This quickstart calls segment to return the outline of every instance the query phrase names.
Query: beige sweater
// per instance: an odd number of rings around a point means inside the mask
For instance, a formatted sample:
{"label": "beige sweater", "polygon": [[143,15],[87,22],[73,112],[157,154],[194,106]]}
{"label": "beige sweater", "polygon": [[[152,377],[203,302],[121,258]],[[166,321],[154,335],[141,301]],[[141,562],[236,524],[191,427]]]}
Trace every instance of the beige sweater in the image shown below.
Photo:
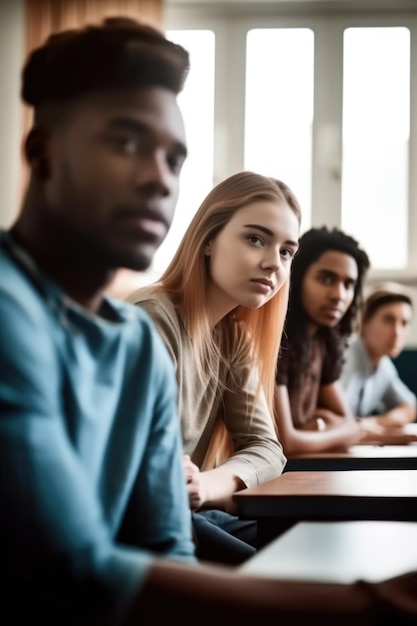
{"label": "beige sweater", "polygon": [[218,361],[215,368],[207,372],[204,381],[200,380],[195,367],[191,341],[185,330],[181,315],[169,298],[160,293],[154,294],[151,286],[139,289],[127,299],[144,308],[152,318],[165,342],[176,368],[179,391],[179,411],[182,429],[184,452],[189,455],[194,463],[202,469],[217,421],[223,419],[232,442],[234,453],[225,463],[234,465],[233,472],[248,486],[253,486],[273,478],[281,474],[286,462],[281,445],[276,436],[272,417],[264,397],[255,397],[256,384],[254,376],[244,355],[242,330],[238,324],[234,324],[234,336],[230,338],[226,364]]}

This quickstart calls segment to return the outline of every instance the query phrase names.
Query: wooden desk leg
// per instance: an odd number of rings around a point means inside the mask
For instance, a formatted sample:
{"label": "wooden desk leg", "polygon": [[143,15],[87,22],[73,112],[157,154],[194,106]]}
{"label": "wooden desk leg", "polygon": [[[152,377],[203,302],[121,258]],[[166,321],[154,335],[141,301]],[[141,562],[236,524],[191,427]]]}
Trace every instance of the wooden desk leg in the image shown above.
{"label": "wooden desk leg", "polygon": [[262,519],[258,521],[257,539],[258,549],[263,547],[295,525],[300,520],[296,519],[281,520],[273,519]]}

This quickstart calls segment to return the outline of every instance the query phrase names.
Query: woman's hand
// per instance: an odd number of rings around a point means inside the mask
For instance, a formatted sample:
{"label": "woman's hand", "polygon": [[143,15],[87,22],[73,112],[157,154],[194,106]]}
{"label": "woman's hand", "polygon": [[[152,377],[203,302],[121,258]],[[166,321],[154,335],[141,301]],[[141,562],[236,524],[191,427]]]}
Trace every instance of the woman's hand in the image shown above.
{"label": "woman's hand", "polygon": [[193,463],[189,455],[183,455],[183,463],[185,474],[190,507],[193,511],[198,509],[204,504],[204,493],[202,475],[198,466]]}

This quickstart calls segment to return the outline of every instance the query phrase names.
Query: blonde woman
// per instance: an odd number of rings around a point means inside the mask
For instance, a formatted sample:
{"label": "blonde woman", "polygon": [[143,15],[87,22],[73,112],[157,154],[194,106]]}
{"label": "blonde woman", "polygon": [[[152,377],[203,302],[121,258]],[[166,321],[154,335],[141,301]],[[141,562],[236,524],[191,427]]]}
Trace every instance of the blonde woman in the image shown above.
{"label": "blonde woman", "polygon": [[150,314],[162,336],[176,367],[187,485],[200,559],[237,564],[252,555],[256,548],[256,524],[252,521],[243,521],[234,516],[233,494],[240,489],[266,481],[282,473],[286,460],[275,431],[273,416],[273,400],[276,363],[288,299],[288,281],[293,258],[297,250],[301,216],[298,202],[291,190],[281,181],[245,171],[231,176],[216,186],[203,201],[188,228],[173,259],[158,282],[135,291],[128,299],[142,307]]}

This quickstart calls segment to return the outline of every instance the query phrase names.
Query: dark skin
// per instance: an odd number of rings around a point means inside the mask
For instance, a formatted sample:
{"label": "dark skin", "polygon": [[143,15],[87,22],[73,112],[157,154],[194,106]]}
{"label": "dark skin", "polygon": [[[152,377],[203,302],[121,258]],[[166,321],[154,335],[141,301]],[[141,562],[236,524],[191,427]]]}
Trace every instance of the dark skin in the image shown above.
{"label": "dark skin", "polygon": [[184,126],[174,93],[160,87],[148,87],[141,89],[92,93],[65,105],[49,105],[38,113],[39,121],[29,134],[25,144],[25,153],[31,169],[31,178],[21,213],[13,229],[13,233],[40,265],[70,297],[90,311],[97,312],[105,289],[120,266],[139,271],[148,269],[155,252],[165,237],[172,220],[179,189],[179,176],[186,154]]}

